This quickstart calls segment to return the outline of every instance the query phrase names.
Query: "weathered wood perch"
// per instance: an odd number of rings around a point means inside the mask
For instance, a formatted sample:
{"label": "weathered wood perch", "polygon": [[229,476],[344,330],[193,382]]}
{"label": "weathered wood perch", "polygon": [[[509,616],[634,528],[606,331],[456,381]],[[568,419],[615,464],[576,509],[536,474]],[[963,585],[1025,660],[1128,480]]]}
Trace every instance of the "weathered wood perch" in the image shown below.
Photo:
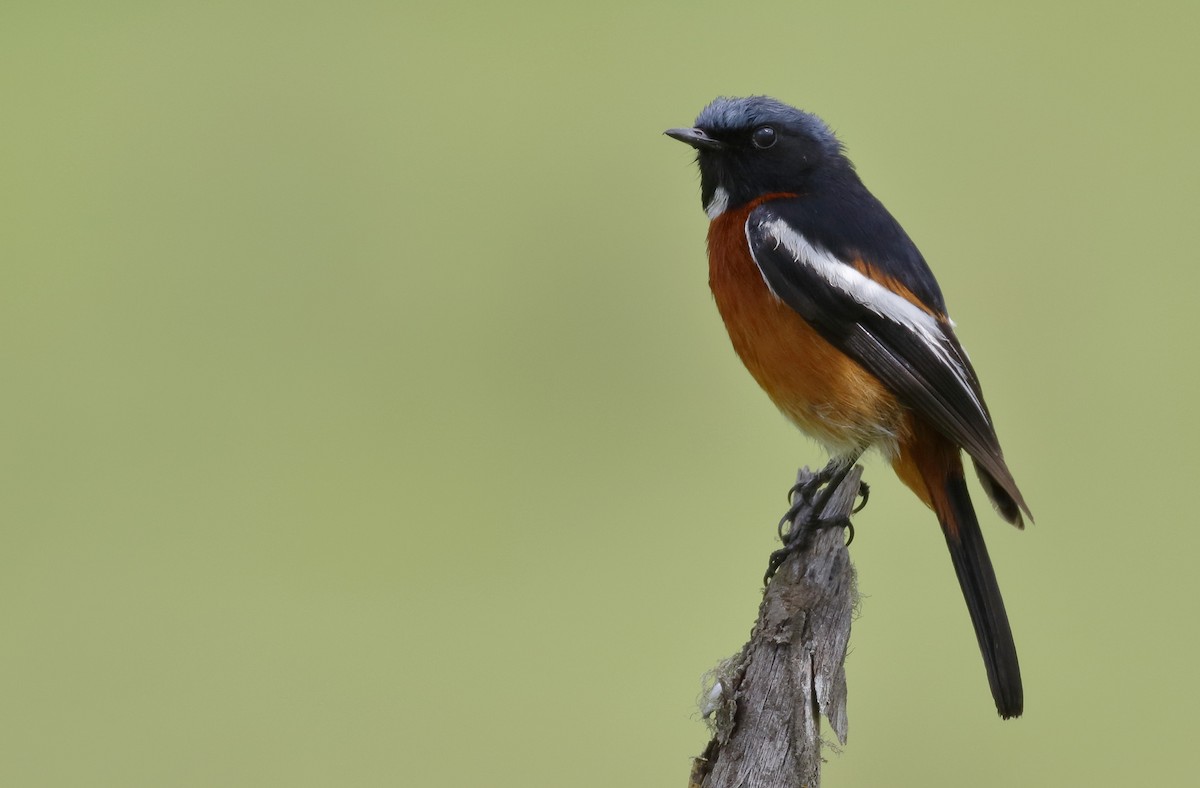
{"label": "weathered wood perch", "polygon": [[[714,686],[704,712],[712,721],[713,737],[704,753],[694,761],[689,788],[818,788],[820,781],[820,714],[827,718],[840,744],[845,744],[847,734],[845,661],[855,600],[853,571],[841,528],[824,528],[812,531],[807,543],[784,561],[768,585],[750,639],[739,654],[719,666],[714,673]],[[850,518],[858,492],[862,468],[856,466],[832,495],[821,519]],[[798,483],[814,478],[806,467],[798,473]],[[796,520],[805,518],[810,510],[801,508]]]}

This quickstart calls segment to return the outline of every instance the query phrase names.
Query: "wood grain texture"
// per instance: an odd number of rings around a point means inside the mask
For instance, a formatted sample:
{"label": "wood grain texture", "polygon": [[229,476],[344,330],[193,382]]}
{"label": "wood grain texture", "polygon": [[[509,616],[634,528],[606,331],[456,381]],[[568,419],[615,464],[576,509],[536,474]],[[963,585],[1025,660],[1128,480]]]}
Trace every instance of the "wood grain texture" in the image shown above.
{"label": "wood grain texture", "polygon": [[[694,763],[690,781],[692,788],[786,788],[819,786],[821,761],[820,716],[824,715],[841,745],[847,738],[845,659],[856,597],[853,571],[840,527],[812,531],[808,542],[782,564],[766,589],[750,640],[739,654],[717,669],[715,691],[709,703],[715,733],[705,752]],[[856,499],[862,467],[855,467],[824,508],[823,519],[849,518]],[[813,478],[807,467],[799,472],[798,482]]]}

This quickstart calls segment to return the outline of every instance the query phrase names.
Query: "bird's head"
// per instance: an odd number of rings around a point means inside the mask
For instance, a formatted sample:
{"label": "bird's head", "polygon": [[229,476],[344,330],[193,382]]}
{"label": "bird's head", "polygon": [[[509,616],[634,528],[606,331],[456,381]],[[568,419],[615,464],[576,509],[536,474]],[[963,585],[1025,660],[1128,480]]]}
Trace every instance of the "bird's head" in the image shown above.
{"label": "bird's head", "polygon": [[714,218],[726,210],[749,202],[763,195],[775,193],[805,193],[822,174],[850,169],[836,136],[820,118],[763,95],[744,98],[717,98],[697,116],[694,127],[669,129],[664,133],[695,148],[701,175],[702,202],[710,218]]}

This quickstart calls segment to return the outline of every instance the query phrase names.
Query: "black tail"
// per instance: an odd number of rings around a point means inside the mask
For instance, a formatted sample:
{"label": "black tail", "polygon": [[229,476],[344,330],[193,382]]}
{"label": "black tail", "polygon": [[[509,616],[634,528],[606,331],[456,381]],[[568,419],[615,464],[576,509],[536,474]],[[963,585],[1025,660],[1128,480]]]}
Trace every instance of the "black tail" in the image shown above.
{"label": "black tail", "polygon": [[949,475],[945,482],[944,497],[934,494],[936,506],[957,576],[968,607],[986,669],[991,690],[1000,716],[1005,719],[1019,716],[1023,709],[1023,692],[1017,653],[1000,591],[965,481],[961,472]]}

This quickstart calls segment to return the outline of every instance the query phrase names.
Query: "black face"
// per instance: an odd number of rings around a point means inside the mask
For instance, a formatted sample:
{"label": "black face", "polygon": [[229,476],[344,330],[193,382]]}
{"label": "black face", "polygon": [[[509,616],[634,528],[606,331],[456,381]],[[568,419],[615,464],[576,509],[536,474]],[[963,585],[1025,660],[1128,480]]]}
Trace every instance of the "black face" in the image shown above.
{"label": "black face", "polygon": [[729,207],[735,207],[769,193],[804,193],[819,173],[849,166],[834,135],[819,118],[765,97],[718,99],[702,111],[693,129],[671,129],[667,134],[696,148],[702,181],[702,201],[711,215],[720,189]]}

